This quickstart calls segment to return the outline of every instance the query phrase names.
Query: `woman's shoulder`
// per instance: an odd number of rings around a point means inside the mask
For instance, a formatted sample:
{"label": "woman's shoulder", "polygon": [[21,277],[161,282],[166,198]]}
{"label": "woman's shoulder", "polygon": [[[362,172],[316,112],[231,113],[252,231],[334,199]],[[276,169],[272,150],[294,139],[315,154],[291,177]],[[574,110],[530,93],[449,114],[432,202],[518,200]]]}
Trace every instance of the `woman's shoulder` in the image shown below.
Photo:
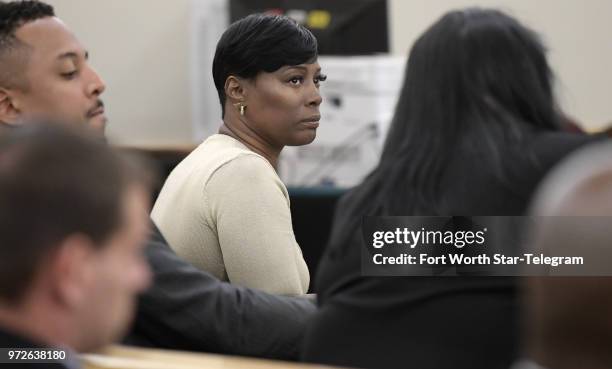
{"label": "woman's shoulder", "polygon": [[224,156],[228,160],[232,160],[241,155],[253,154],[258,155],[249,149],[239,141],[229,136],[221,134],[215,134],[208,137],[196,150],[199,151],[199,155],[211,158],[219,157],[223,158]]}
{"label": "woman's shoulder", "polygon": [[247,206],[247,204],[259,204],[263,201],[271,199],[276,203],[282,202],[283,206],[289,206],[289,196],[286,187],[280,179],[274,169],[266,159],[255,153],[251,152],[246,152],[235,156],[218,167],[210,176],[206,182],[205,189],[206,196],[215,198],[220,201],[229,201],[243,204],[240,206]]}
{"label": "woman's shoulder", "polygon": [[209,137],[193,152],[189,155],[190,167],[196,166],[205,173],[206,182],[210,181],[212,177],[227,176],[237,177],[254,176],[264,176],[273,178],[277,175],[270,163],[262,156],[250,150],[240,142],[228,136],[219,134],[216,134]]}
{"label": "woman's shoulder", "polygon": [[247,187],[254,191],[280,189],[283,194],[288,197],[287,191],[285,186],[271,164],[262,156],[247,149],[248,150],[233,151],[230,155],[226,155],[222,161],[218,161],[217,164],[207,180],[206,185],[208,188],[213,187],[228,190],[237,186],[243,189]]}
{"label": "woman's shoulder", "polygon": [[242,152],[237,152],[221,165],[220,165],[215,174],[230,175],[234,177],[257,179],[268,178],[276,180],[278,177],[273,167],[265,158],[258,154],[249,150]]}

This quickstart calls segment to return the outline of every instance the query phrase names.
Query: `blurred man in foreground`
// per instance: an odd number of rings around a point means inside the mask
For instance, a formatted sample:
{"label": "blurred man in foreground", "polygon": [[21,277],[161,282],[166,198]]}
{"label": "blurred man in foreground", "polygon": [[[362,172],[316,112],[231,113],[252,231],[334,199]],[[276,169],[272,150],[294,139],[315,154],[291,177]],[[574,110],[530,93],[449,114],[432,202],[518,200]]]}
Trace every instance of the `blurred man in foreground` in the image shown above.
{"label": "blurred man in foreground", "polygon": [[[88,132],[67,129],[48,123],[15,128],[0,138],[0,348],[64,348],[86,351],[113,342],[125,333],[132,319],[138,293],[150,284],[150,270],[143,253],[148,227],[149,190],[139,175],[142,171]],[[11,363],[25,362],[13,356]],[[52,354],[51,359],[63,359]]]}

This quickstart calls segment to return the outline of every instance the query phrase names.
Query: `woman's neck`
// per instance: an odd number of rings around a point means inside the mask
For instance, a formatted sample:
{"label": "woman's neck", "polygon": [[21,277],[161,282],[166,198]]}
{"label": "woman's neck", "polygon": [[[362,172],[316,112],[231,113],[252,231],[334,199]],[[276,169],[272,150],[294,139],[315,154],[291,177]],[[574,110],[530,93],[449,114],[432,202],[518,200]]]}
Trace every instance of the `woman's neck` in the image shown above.
{"label": "woman's neck", "polygon": [[283,147],[276,147],[267,141],[255,131],[253,130],[240,120],[238,123],[234,124],[224,121],[224,122],[219,129],[218,133],[229,136],[239,141],[252,151],[262,156],[269,161],[276,171],[278,164],[278,159]]}

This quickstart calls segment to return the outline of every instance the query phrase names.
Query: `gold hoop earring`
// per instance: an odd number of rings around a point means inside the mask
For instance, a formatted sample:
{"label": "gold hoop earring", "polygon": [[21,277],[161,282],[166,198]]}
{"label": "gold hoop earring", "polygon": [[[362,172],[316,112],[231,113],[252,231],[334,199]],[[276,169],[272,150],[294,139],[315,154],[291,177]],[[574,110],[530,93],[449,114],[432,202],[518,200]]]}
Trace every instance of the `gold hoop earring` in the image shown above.
{"label": "gold hoop earring", "polygon": [[242,116],[246,115],[245,114],[246,105],[245,105],[241,102],[234,104],[239,110],[239,114]]}

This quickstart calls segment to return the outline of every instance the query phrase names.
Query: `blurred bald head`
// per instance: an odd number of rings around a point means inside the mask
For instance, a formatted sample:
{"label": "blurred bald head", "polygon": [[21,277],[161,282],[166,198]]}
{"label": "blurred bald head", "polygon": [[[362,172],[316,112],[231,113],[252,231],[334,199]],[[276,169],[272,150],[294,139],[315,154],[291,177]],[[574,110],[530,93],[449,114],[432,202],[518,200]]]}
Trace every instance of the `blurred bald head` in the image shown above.
{"label": "blurred bald head", "polygon": [[537,215],[594,216],[607,216],[612,214],[612,146],[606,142],[579,151],[567,159],[548,176],[539,190],[532,206],[533,213]]}
{"label": "blurred bald head", "polygon": [[[595,277],[612,275],[612,145],[601,144],[583,150],[573,155],[554,171],[545,181],[538,192],[532,208],[532,214],[538,217],[532,232],[533,248],[548,255],[561,256],[583,256],[588,274],[594,277],[536,277],[526,279],[526,317],[527,347],[529,355],[540,364],[550,368],[612,368],[612,305],[612,277]],[[556,269],[562,275],[571,275],[572,270]]]}

